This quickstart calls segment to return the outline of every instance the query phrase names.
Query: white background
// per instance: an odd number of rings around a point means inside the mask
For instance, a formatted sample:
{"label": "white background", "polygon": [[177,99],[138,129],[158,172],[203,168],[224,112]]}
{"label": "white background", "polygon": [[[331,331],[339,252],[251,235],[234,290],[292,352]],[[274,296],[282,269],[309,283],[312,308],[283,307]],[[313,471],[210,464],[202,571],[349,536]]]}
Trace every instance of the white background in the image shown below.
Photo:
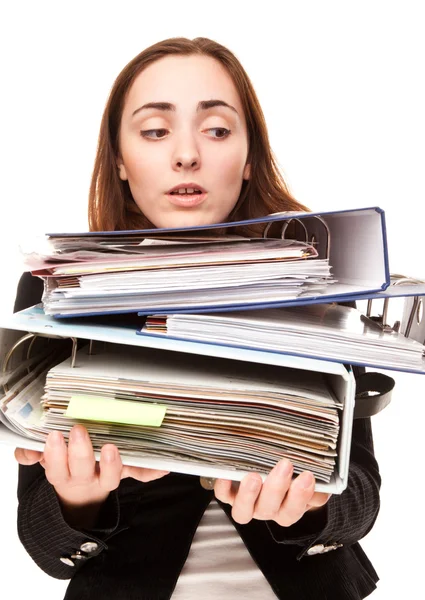
{"label": "white background", "polygon": [[[295,197],[316,211],[380,205],[386,211],[391,270],[425,278],[423,261],[425,100],[423,81],[425,50],[422,1],[329,1],[193,2],[42,2],[14,2],[2,10],[0,44],[2,90],[1,95],[1,168],[0,243],[2,280],[1,311],[10,310],[21,269],[16,247],[22,237],[36,232],[85,230],[87,194],[102,110],[114,78],[130,59],[153,42],[173,36],[209,36],[233,50],[251,77],[264,110],[273,147]],[[420,375],[395,374],[397,385],[391,406],[374,419],[375,446],[382,473],[382,508],[375,527],[362,543],[382,579],[372,598],[385,600],[406,594],[412,598],[423,597],[422,585],[424,525],[423,493],[423,425],[425,414],[425,379]],[[0,456],[2,473],[0,566],[2,589],[14,589],[15,597],[62,598],[67,582],[56,581],[39,571],[21,547],[15,533],[16,469],[11,449],[1,447]]]}

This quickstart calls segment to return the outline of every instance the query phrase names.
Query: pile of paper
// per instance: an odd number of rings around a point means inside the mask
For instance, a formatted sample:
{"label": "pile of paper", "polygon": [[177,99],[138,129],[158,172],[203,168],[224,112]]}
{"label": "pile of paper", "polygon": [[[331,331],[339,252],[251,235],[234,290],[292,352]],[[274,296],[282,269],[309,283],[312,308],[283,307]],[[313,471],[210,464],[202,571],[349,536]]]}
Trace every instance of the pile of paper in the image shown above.
{"label": "pile of paper", "polygon": [[[31,435],[44,440],[49,430],[61,430],[67,436],[72,425],[80,421],[88,428],[94,447],[98,449],[105,443],[115,443],[120,450],[127,454],[143,452],[144,456],[165,457],[230,468],[267,472],[284,456],[292,460],[296,473],[309,468],[319,481],[328,482],[334,469],[339,428],[338,409],[342,408],[327,384],[325,376],[321,373],[235,361],[123,346],[106,345],[98,354],[89,355],[86,348],[78,350],[75,369],[68,358],[48,371],[42,403],[42,413],[28,415],[27,429]],[[41,392],[39,378],[34,390],[35,397]],[[24,427],[25,417],[20,413],[20,427]]]}
{"label": "pile of paper", "polygon": [[324,292],[328,284],[333,282],[328,259],[319,259],[316,249],[308,243],[282,239],[251,239],[232,236],[213,240],[194,239],[190,241],[153,239],[140,240],[132,236],[118,238],[112,235],[89,238],[53,238],[43,252],[27,256],[27,264],[33,273],[44,278],[46,283],[43,304],[46,314],[59,316],[91,315],[112,313],[165,311],[169,313],[179,309],[205,310],[209,307],[232,309],[245,305],[254,305],[266,301],[271,303]]}

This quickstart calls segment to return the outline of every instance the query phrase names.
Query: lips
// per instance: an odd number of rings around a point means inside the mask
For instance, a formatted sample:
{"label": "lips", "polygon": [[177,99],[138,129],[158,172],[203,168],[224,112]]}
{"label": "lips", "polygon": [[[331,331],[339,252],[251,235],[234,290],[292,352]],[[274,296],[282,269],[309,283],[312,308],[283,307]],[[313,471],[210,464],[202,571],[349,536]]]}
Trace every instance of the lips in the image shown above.
{"label": "lips", "polygon": [[179,207],[189,208],[198,206],[204,202],[207,196],[206,190],[201,186],[193,182],[182,183],[175,186],[169,190],[166,194],[169,201],[172,204]]}

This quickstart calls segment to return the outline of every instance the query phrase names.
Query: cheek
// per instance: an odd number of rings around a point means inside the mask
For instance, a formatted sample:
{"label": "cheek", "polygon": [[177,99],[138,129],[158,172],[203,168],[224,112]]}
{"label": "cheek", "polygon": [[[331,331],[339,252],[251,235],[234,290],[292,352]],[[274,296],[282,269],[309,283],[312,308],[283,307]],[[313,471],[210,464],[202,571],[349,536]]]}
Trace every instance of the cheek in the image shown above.
{"label": "cheek", "polygon": [[215,170],[218,174],[222,186],[239,185],[242,183],[243,171],[245,165],[246,159],[245,155],[241,153],[241,150],[236,152],[228,153],[219,153],[214,158]]}
{"label": "cheek", "polygon": [[126,167],[127,173],[130,181],[139,186],[146,185],[150,185],[152,181],[156,178],[158,172],[163,172],[163,158],[160,153],[154,151],[150,152],[140,150],[140,148],[134,149],[129,148],[127,152],[123,152],[123,160]]}

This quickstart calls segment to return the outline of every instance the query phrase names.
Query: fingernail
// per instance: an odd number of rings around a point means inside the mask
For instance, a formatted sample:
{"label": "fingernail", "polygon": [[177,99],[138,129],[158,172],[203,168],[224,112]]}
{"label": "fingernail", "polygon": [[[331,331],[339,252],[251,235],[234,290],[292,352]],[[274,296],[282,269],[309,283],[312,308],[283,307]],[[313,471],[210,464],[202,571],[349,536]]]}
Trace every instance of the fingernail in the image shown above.
{"label": "fingernail", "polygon": [[115,460],[116,456],[115,451],[112,449],[105,449],[103,455],[104,458],[107,463],[111,463]]}
{"label": "fingernail", "polygon": [[300,478],[300,484],[301,488],[305,490],[310,488],[313,485],[314,481],[314,477],[312,473],[310,472],[304,472],[299,476]]}
{"label": "fingernail", "polygon": [[54,431],[49,434],[48,439],[49,444],[53,446],[58,447],[62,442],[62,434],[58,431]]}
{"label": "fingernail", "polygon": [[253,492],[258,490],[259,489],[261,485],[261,481],[259,479],[255,478],[249,478],[246,485],[248,490]]}
{"label": "fingernail", "polygon": [[74,426],[71,430],[70,434],[70,438],[74,441],[82,441],[86,439],[86,434],[85,430],[81,427],[77,426]]}
{"label": "fingernail", "polygon": [[276,466],[276,474],[282,477],[288,476],[292,471],[292,464],[289,460],[285,459],[282,459]]}

